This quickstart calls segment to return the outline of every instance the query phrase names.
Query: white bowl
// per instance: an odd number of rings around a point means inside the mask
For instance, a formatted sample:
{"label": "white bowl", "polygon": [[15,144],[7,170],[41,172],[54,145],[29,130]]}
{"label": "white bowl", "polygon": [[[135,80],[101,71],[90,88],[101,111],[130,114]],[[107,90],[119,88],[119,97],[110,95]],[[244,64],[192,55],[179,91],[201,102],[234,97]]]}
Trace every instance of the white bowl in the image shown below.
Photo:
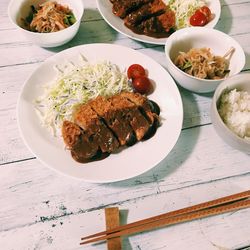
{"label": "white bowl", "polygon": [[233,38],[226,34],[217,30],[209,28],[201,27],[190,27],[183,29],[179,30],[172,34],[167,40],[165,46],[165,52],[167,65],[167,69],[179,85],[191,91],[199,93],[203,93],[210,92],[214,91],[219,84],[223,79],[216,80],[200,79],[192,76],[184,72],[177,67],[173,62],[178,55],[180,51],[185,52],[189,51],[192,48],[202,48],[206,47],[211,49],[211,53],[218,56],[222,56],[232,47],[236,48],[231,58],[229,68],[230,72],[228,77],[238,74],[243,68],[245,64],[245,55],[243,50],[239,44]]}
{"label": "white bowl", "polygon": [[29,40],[33,43],[38,45],[42,47],[54,47],[62,45],[66,43],[72,39],[76,34],[79,28],[84,10],[84,8],[82,0],[57,0],[57,2],[63,5],[67,5],[73,12],[76,18],[76,22],[74,24],[67,28],[57,32],[45,33],[32,32],[25,29],[21,27],[21,18],[26,18],[30,11],[30,6],[32,5],[36,6],[45,0],[11,0],[8,7],[8,15],[13,24],[20,30],[22,31],[27,38]]}
{"label": "white bowl", "polygon": [[242,73],[240,74],[232,77],[222,82],[217,88],[214,94],[211,107],[211,119],[214,127],[219,136],[227,143],[233,147],[237,149],[245,152],[250,153],[250,139],[245,139],[240,137],[227,127],[227,126],[223,121],[218,111],[218,107],[221,95],[226,91],[231,90],[236,88],[237,90],[242,91],[247,91],[250,95],[250,73]]}

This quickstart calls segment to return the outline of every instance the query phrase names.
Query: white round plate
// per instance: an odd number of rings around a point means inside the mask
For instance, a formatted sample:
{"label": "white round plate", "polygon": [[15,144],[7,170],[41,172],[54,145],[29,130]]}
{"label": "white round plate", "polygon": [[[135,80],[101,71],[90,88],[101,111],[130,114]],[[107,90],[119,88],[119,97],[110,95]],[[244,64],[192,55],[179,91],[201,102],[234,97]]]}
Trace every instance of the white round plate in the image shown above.
{"label": "white round plate", "polygon": [[[29,78],[24,85],[20,94],[17,108],[18,122],[21,134],[26,144],[36,157],[49,167],[62,173],[88,182],[101,183],[120,181],[139,175],[152,168],[165,158],[174,146],[179,136],[182,127],[183,115],[183,108],[180,94],[174,81],[166,70],[151,58],[139,52],[129,48],[117,45],[107,44],[89,44],[75,47],[65,50],[53,56],[40,65]],[[46,128],[42,126],[34,106],[34,100],[43,93],[43,85],[53,80],[56,75],[55,65],[59,65],[68,62],[75,62],[79,61],[80,53],[91,62],[109,61],[119,66],[121,70],[126,70],[128,66],[134,63],[139,63],[147,69],[149,78],[155,82],[156,86],[154,91],[148,98],[157,102],[161,109],[161,114],[162,124],[158,129],[153,137],[148,140],[136,143],[135,145],[127,148],[102,160],[82,164],[73,160],[71,156],[70,151],[66,150],[62,138],[54,137]]]}
{"label": "white round plate", "polygon": [[[152,44],[165,45],[167,38],[155,38],[143,35],[140,35],[133,32],[125,26],[123,20],[112,13],[112,3],[108,0],[96,0],[99,11],[106,22],[114,29],[122,34],[135,40],[137,40],[143,42]],[[221,12],[221,7],[220,0],[209,0],[205,2],[207,2],[207,6],[211,9],[211,12],[215,15],[212,21],[211,21],[204,27],[212,28],[216,25],[219,19]]]}

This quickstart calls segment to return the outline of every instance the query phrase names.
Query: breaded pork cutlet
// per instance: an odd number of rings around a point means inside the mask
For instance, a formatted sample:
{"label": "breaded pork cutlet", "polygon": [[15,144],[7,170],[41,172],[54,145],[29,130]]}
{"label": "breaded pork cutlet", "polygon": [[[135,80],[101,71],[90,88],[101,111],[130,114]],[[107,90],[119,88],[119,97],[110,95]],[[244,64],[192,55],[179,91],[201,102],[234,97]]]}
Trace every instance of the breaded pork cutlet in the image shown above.
{"label": "breaded pork cutlet", "polygon": [[159,38],[168,36],[174,31],[173,27],[175,26],[175,14],[172,10],[168,9],[168,11],[166,8],[166,10],[163,14],[155,16],[153,16],[141,22],[135,27],[131,26],[129,27],[130,24],[127,24],[128,27],[132,29],[135,33],[140,34],[147,34],[153,37]]}
{"label": "breaded pork cutlet", "polygon": [[75,145],[79,142],[82,131],[80,127],[74,123],[71,122],[66,120],[66,121],[63,122],[62,129],[62,136],[64,140],[64,144],[65,143],[67,148],[71,150]]}
{"label": "breaded pork cutlet", "polygon": [[67,148],[71,151],[72,157],[79,162],[89,162],[89,161],[101,159],[113,152],[123,145],[131,146],[138,141],[149,139],[154,133],[159,125],[159,108],[157,104],[153,105],[147,98],[137,93],[123,92],[108,98],[98,97],[85,104],[79,106],[73,115],[73,122],[67,121],[63,121],[62,131],[62,135]]}
{"label": "breaded pork cutlet", "polygon": [[146,4],[152,1],[153,0],[111,0],[111,4],[112,2],[113,4],[112,12],[117,16],[123,19],[124,18],[131,12],[136,10],[145,4]]}
{"label": "breaded pork cutlet", "polygon": [[109,99],[99,96],[98,97],[90,101],[89,104],[97,113],[99,116],[103,118],[106,124],[114,133],[118,139],[120,143],[121,146],[126,145],[132,145],[136,140],[134,133],[132,129],[128,120],[124,119],[123,118],[123,113],[121,109],[117,106],[112,104]]}
{"label": "breaded pork cutlet", "polygon": [[150,125],[147,134],[146,133],[143,139],[148,139],[154,135],[157,129],[160,125],[159,115],[160,111],[160,109],[158,105],[156,103],[152,102],[145,97],[138,93],[124,92],[122,92],[121,95],[124,99],[125,98],[136,105],[140,111],[145,117],[149,123]]}
{"label": "breaded pork cutlet", "polygon": [[89,137],[89,140],[93,140],[100,148],[103,153],[107,152],[110,153],[114,151],[120,146],[118,141],[111,131],[105,124],[99,116],[91,107],[88,103],[87,104],[81,105],[78,108],[75,112],[73,116],[74,118],[74,122],[84,130]]}
{"label": "breaded pork cutlet", "polygon": [[137,105],[140,109],[142,113],[144,113],[151,125],[155,123],[159,125],[159,115],[160,111],[158,106],[156,107],[153,106],[155,105],[157,105],[146,98],[146,97],[138,93],[124,92],[122,92],[121,95],[122,97],[126,98],[130,101]]}
{"label": "breaded pork cutlet", "polygon": [[138,141],[142,140],[145,135],[149,129],[150,125],[146,118],[142,115],[138,108],[138,106],[124,98],[119,94],[119,95],[112,96],[109,100],[117,109],[119,109],[123,119],[129,121],[129,122],[135,133],[136,137]]}
{"label": "breaded pork cutlet", "polygon": [[136,26],[141,23],[141,22],[154,16],[156,16],[164,13],[166,9],[166,5],[164,4],[162,0],[153,0],[153,2],[150,2],[141,6],[140,8],[135,11],[132,12],[125,17],[124,22],[124,23],[127,27],[132,28]]}
{"label": "breaded pork cutlet", "polygon": [[76,124],[72,122],[68,121],[64,121],[62,127],[62,135],[64,142],[69,150],[71,150],[72,156],[75,160],[80,162],[84,162],[89,159],[91,159],[96,156],[99,150],[99,146],[92,141],[91,140],[90,142],[88,137],[82,129]]}

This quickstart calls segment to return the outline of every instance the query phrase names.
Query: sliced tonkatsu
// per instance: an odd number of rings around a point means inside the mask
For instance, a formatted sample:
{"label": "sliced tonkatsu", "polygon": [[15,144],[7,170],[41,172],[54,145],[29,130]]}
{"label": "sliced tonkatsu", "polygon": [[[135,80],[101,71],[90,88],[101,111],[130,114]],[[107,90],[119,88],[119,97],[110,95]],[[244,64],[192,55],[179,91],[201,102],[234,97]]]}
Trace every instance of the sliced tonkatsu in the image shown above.
{"label": "sliced tonkatsu", "polygon": [[110,153],[116,150],[120,145],[117,139],[112,132],[106,125],[98,114],[93,110],[89,104],[90,103],[86,103],[88,104],[80,105],[74,114],[73,117],[74,122],[80,127],[84,130],[89,137],[89,140],[93,140],[100,148],[102,152],[106,152]]}
{"label": "sliced tonkatsu", "polygon": [[117,105],[113,105],[112,101],[104,97],[99,96],[93,100],[90,101],[89,104],[98,115],[103,118],[103,119],[107,125],[113,132],[115,134],[119,141],[121,146],[126,145],[130,145],[136,142],[136,138],[135,137],[134,132],[128,120],[124,119],[122,109],[126,107],[120,106]]}
{"label": "sliced tonkatsu", "polygon": [[153,0],[153,2],[148,2],[150,3],[145,4],[135,11],[132,12],[126,16],[124,20],[124,24],[128,27],[132,27],[136,26],[141,23],[141,22],[150,18],[164,13],[166,9],[166,5],[160,0]]}
{"label": "sliced tonkatsu", "polygon": [[146,34],[153,37],[160,38],[169,36],[170,34],[174,32],[173,28],[175,24],[175,14],[172,10],[168,9],[168,11],[166,11],[162,14],[161,15],[153,16],[147,19],[140,22],[139,24],[135,25],[131,25],[131,23],[125,23],[125,25],[138,34]]}
{"label": "sliced tonkatsu", "polygon": [[134,33],[141,34],[157,38],[162,38],[167,37],[175,31],[176,27],[176,20],[174,11],[170,9],[168,5],[162,0],[109,0],[112,4],[112,12],[117,16],[124,20],[124,25],[134,32]]}
{"label": "sliced tonkatsu", "polygon": [[144,136],[143,138],[144,140],[148,139],[154,135],[157,129],[160,125],[159,115],[160,113],[160,109],[158,105],[154,102],[149,100],[149,99],[142,95],[138,93],[124,92],[123,91],[120,95],[136,105],[140,111],[145,117],[149,123],[151,125],[150,126],[147,132]]}
{"label": "sliced tonkatsu", "polygon": [[88,135],[76,124],[72,122],[68,121],[64,121],[63,123],[62,130],[62,136],[66,145],[66,146],[70,151],[71,149],[72,156],[75,160],[81,162],[85,162],[87,158],[88,159],[91,159],[97,156],[99,149],[98,145],[89,139]]}
{"label": "sliced tonkatsu", "polygon": [[85,104],[80,105],[73,114],[73,121],[64,121],[62,128],[62,136],[67,147],[76,161],[82,162],[86,162],[97,159],[101,159],[102,157],[114,152],[118,152],[117,149],[125,145],[130,146],[139,141],[148,139],[153,135],[160,124],[159,119],[160,110],[157,104],[148,100],[146,97],[138,93],[126,92],[121,93],[108,98],[99,96]]}
{"label": "sliced tonkatsu", "polygon": [[138,93],[126,92],[122,92],[120,95],[124,98],[128,99],[131,102],[138,106],[138,107],[142,113],[143,113],[150,123],[150,124],[154,124],[155,123],[159,125],[159,116],[160,110],[157,104],[151,101],[146,97]]}
{"label": "sliced tonkatsu", "polygon": [[114,106],[115,106],[119,109],[124,121],[125,120],[128,121],[133,129],[134,132],[138,141],[142,140],[145,135],[149,129],[150,128],[150,124],[141,112],[136,104],[131,102],[126,98],[119,94],[114,96],[110,98],[110,100]]}
{"label": "sliced tonkatsu", "polygon": [[125,18],[131,12],[136,10],[145,4],[146,4],[152,1],[153,0],[111,0],[111,3],[113,3],[112,12],[117,16],[121,18]]}

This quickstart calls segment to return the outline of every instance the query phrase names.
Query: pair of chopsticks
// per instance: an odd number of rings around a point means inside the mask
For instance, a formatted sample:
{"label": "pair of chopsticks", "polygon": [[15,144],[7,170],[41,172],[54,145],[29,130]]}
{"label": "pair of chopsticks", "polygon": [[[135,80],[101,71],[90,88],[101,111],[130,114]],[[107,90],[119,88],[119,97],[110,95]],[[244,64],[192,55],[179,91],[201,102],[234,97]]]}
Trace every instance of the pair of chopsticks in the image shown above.
{"label": "pair of chopsticks", "polygon": [[81,238],[82,242],[79,244],[81,245],[94,242],[111,239],[117,237],[128,235],[163,227],[168,225],[172,225],[197,219],[204,218],[209,216],[216,215],[237,210],[245,208],[250,207],[250,190],[243,192],[224,197],[192,206],[173,211],[163,214],[145,219],[135,222],[124,225],[108,230],[104,231]]}

